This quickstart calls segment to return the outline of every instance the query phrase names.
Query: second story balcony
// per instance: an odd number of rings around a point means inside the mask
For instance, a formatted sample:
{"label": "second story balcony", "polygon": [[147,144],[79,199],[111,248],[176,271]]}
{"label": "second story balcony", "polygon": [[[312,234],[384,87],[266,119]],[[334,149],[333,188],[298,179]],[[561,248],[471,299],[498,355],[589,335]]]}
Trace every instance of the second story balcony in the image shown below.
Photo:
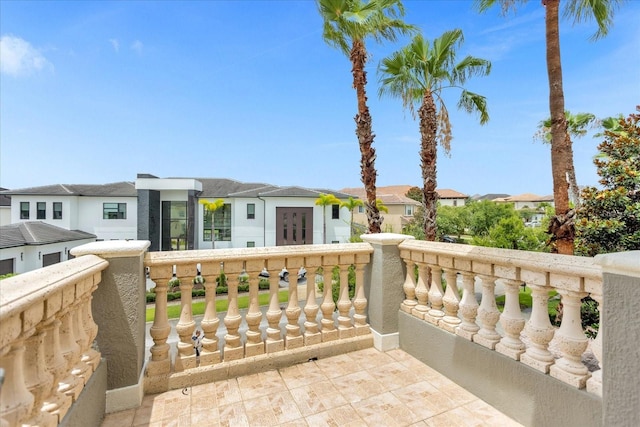
{"label": "second story balcony", "polygon": [[[74,249],[75,259],[1,281],[0,366],[5,372],[0,397],[1,426],[188,425],[360,425],[426,425],[625,426],[640,425],[638,406],[640,363],[638,311],[640,298],[640,252],[631,252],[587,258],[418,241],[400,234],[364,235],[365,243],[147,253],[148,241],[96,242]],[[581,301],[588,296],[598,303],[600,320],[596,338],[587,338],[581,322]],[[154,319],[146,325],[146,271],[155,285]],[[180,289],[179,318],[170,320],[167,293]],[[551,324],[549,310],[551,299],[561,302],[562,318],[559,327]],[[203,313],[197,312],[192,296],[193,287],[204,289]],[[518,300],[523,287],[531,290],[531,308],[523,310]],[[286,283],[280,279],[282,268],[294,273],[304,266],[306,277],[290,274]],[[204,336],[196,352],[192,338],[197,329]],[[222,282],[229,288],[225,296],[215,294]],[[505,303],[496,305],[497,293]]]}

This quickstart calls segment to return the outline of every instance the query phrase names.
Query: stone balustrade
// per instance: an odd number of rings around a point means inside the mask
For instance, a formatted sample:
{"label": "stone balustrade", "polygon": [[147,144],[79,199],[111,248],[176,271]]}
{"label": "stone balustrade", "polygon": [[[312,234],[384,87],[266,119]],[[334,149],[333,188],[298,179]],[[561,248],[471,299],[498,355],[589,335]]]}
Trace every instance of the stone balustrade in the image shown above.
{"label": "stone balustrade", "polygon": [[[401,305],[401,310],[451,333],[493,350],[580,389],[586,387],[589,392],[602,396],[602,380],[600,369],[592,374],[581,360],[589,344],[581,325],[581,299],[589,295],[600,304],[602,300],[602,274],[600,266],[595,263],[593,258],[568,256],[432,242],[407,240],[399,245],[400,255],[406,266],[406,277],[403,287],[405,298]],[[560,328],[552,327],[548,313],[550,291],[555,291],[560,295],[563,315]],[[519,288],[524,285],[532,289],[532,310],[527,321],[523,315],[519,302]],[[601,364],[601,326],[596,339],[591,344],[592,349]],[[501,313],[496,306],[496,286],[504,290],[505,304]],[[476,298],[476,292],[481,289],[480,302]]]}
{"label": "stone balustrade", "polygon": [[101,354],[92,347],[98,328],[93,319],[91,306],[93,294],[101,280],[101,273],[108,266],[108,262],[94,255],[90,255],[19,275],[0,281],[0,366],[4,371],[5,376],[0,395],[0,426],[54,426],[59,424],[76,401],[100,363]]}
{"label": "stone balustrade", "polygon": [[[366,314],[367,304],[364,288],[364,272],[373,250],[368,243],[303,246],[146,253],[144,262],[155,285],[155,317],[149,332],[155,344],[151,347],[145,375],[145,392],[157,392],[194,383],[188,376],[189,372],[213,370],[219,364],[227,364],[260,356],[263,364],[270,356],[343,341],[357,340],[361,337],[372,343]],[[181,315],[174,329],[180,339],[173,351],[167,341],[172,330],[167,313],[167,292],[177,285],[181,292]],[[221,297],[228,301],[228,308],[222,320],[225,328],[224,336],[219,337],[220,319],[216,309],[216,281],[224,273],[229,293]],[[192,309],[192,291],[195,284],[203,284],[205,291],[205,310],[199,325],[195,321]],[[269,280],[269,304],[265,315],[260,309],[258,300],[260,280]],[[280,288],[280,273],[284,267],[290,273],[288,279],[288,299],[282,306],[278,299]],[[249,283],[248,310],[240,310],[238,303],[238,287],[241,283]],[[339,268],[339,297],[336,305],[332,296],[332,276],[334,268]],[[299,295],[299,284],[297,272],[302,266],[307,272],[306,295]],[[196,329],[203,331],[202,348],[199,357],[195,354],[192,337]],[[349,297],[348,279],[350,267],[355,271],[355,296]],[[324,286],[322,295],[317,295],[316,275],[321,275]],[[209,377],[201,375],[202,381]]]}

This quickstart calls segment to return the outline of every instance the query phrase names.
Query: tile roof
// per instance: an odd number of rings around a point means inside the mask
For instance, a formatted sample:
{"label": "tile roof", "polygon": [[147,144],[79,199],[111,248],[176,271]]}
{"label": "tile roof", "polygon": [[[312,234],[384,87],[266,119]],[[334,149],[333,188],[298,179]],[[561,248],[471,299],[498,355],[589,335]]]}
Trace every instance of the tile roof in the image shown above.
{"label": "tile roof", "polygon": [[[2,194],[0,193],[0,206],[10,207],[11,205],[11,197],[8,195]],[[6,190],[8,189],[0,187],[0,192],[4,191],[8,191]]]}
{"label": "tile roof", "polygon": [[[378,199],[382,200],[384,204],[409,204],[416,203],[416,201],[406,197],[406,193],[414,186],[406,185],[395,185],[389,186],[377,187],[376,191]],[[440,198],[468,198],[468,196],[455,190],[447,189],[435,189]],[[362,187],[343,188],[339,191],[362,198],[366,198],[365,189]],[[421,204],[418,201],[417,204]]]}
{"label": "tile roof", "polygon": [[60,184],[3,191],[2,193],[8,195],[33,195],[64,196],[83,196],[106,197],[137,197],[137,192],[133,182],[115,182],[117,183],[99,184],[76,184],[72,185],[68,184]]}
{"label": "tile roof", "polygon": [[0,226],[0,248],[8,248],[29,245],[40,245],[95,238],[95,235],[85,232],[77,230],[69,230],[39,221],[30,221]]}

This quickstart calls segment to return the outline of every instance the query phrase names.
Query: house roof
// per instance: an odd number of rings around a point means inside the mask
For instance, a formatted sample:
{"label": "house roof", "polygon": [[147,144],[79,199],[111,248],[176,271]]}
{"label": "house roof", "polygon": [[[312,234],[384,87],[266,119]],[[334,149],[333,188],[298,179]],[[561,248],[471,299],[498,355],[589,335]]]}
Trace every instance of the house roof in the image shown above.
{"label": "house roof", "polygon": [[87,239],[91,238],[96,239],[96,235],[77,230],[69,230],[39,221],[28,221],[2,226],[0,226],[0,248],[8,248],[29,245],[40,245]]}
{"label": "house roof", "polygon": [[477,194],[473,196],[472,197],[473,200],[489,200],[491,201],[497,199],[501,199],[510,197],[510,195],[509,194],[501,193],[488,193],[490,194],[481,195]]}
{"label": "house roof", "polygon": [[[391,186],[376,187],[376,195],[385,205],[396,204],[421,204],[414,200],[406,197],[406,193],[414,186],[406,185],[395,185]],[[448,199],[453,198],[468,198],[468,196],[455,190],[447,189],[435,189],[440,198]],[[339,191],[356,196],[363,199],[367,196],[363,187],[353,187],[351,188],[345,188]]]}
{"label": "house roof", "polygon": [[501,198],[494,199],[494,201],[499,202],[553,202],[554,199],[553,196],[540,196],[535,194],[529,193],[523,193],[523,194]]}
{"label": "house roof", "polygon": [[[11,206],[11,197],[8,195],[7,195],[0,193],[0,206],[9,207]],[[5,191],[8,189],[0,187],[0,192]]]}
{"label": "house roof", "polygon": [[465,199],[469,197],[468,195],[462,193],[455,190],[449,189],[436,189],[436,193],[437,192],[440,199]]}
{"label": "house roof", "polygon": [[97,185],[93,184],[60,184],[3,191],[2,194],[9,195],[36,195],[59,196],[83,196],[106,197],[137,197],[137,192],[133,182],[114,182],[116,183],[101,184]]}

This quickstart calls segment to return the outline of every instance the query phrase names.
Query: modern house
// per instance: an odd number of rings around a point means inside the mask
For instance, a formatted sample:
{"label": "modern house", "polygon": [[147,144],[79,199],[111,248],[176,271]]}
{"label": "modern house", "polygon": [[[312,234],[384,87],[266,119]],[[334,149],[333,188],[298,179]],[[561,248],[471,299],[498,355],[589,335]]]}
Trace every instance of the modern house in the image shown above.
{"label": "modern house", "polygon": [[[11,197],[7,195],[0,193],[0,226],[7,225],[11,223]],[[0,192],[8,190],[0,187]]]}
{"label": "modern house", "polygon": [[71,259],[70,249],[96,240],[96,235],[76,230],[69,230],[39,221],[26,221],[13,224],[0,226],[0,275],[15,273],[22,273],[44,267]]}
{"label": "modern house", "polygon": [[520,195],[510,196],[492,199],[495,203],[513,203],[515,210],[520,210],[527,209],[531,211],[531,216],[528,220],[527,224],[534,224],[539,225],[546,214],[545,210],[541,205],[547,205],[554,206],[554,199],[553,195],[544,196],[540,196],[530,193],[525,193]]}

